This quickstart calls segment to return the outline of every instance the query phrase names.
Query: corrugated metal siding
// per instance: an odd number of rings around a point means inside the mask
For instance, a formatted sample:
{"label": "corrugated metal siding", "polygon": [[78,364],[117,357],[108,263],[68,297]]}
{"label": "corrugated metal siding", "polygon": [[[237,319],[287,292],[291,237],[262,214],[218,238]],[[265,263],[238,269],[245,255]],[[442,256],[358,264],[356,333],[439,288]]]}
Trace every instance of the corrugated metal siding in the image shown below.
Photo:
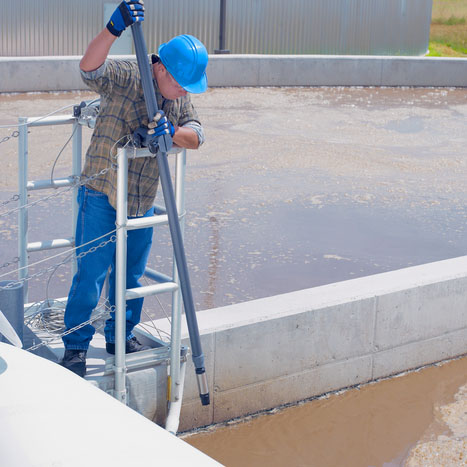
{"label": "corrugated metal siding", "polygon": [[[432,0],[227,0],[226,47],[233,53],[288,54],[424,55],[428,45]],[[103,28],[103,4],[112,2],[100,0],[0,0],[0,54],[6,56],[82,55],[88,43]],[[220,0],[145,0],[147,16],[143,26],[149,49],[180,33],[191,33],[204,42],[211,54],[218,47]]]}

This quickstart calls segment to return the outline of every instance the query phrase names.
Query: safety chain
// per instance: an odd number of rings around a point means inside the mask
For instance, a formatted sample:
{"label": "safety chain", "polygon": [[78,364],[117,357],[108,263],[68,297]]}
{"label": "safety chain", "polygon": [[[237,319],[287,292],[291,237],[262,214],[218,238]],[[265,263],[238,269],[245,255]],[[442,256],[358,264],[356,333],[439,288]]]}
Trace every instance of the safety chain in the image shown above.
{"label": "safety chain", "polygon": [[20,206],[18,206],[8,211],[6,211],[0,214],[0,218],[19,211],[20,210],[24,208],[28,209],[36,205],[44,202],[50,199],[61,195],[69,191],[73,188],[74,184],[72,186],[53,194],[40,199],[30,203]]}
{"label": "safety chain", "polygon": [[3,269],[11,265],[18,263],[20,259],[19,257],[15,257],[9,262],[7,262],[0,266],[0,269]]}
{"label": "safety chain", "polygon": [[1,208],[2,207],[12,202],[17,201],[21,198],[20,197],[19,194],[15,194],[9,199],[0,203]]}
{"label": "safety chain", "polygon": [[[0,290],[10,289],[22,284],[28,281],[36,278],[53,271],[57,269],[71,260],[73,257],[71,255],[61,262],[57,264],[44,269],[26,277],[10,283],[4,286],[0,286]],[[116,242],[116,235],[112,235],[109,239],[102,242],[98,245],[94,247],[92,247],[88,250],[84,252],[79,253],[76,257],[76,259],[80,259],[89,254],[93,253],[97,250],[106,246],[107,244]],[[81,247],[77,247],[76,249]]]}
{"label": "safety chain", "polygon": [[[55,193],[35,201],[12,209],[3,213],[0,213],[0,218],[9,215],[18,211],[24,208],[29,209],[29,208],[53,198],[60,196],[68,192],[77,186],[83,186],[88,182],[94,180],[112,170],[117,170],[118,166],[114,162],[110,166],[103,169],[99,172],[81,180],[80,180],[78,176],[75,176],[75,181],[68,187]],[[14,195],[11,200],[8,200],[0,204],[2,206],[14,201],[13,198],[17,197],[15,200],[19,199],[19,195]]]}
{"label": "safety chain", "polygon": [[94,180],[99,177],[103,175],[104,175],[111,170],[116,170],[118,169],[118,165],[116,163],[112,163],[109,167],[103,169],[99,172],[88,177],[83,180],[81,180],[77,183],[80,187],[90,181]]}
{"label": "safety chain", "polygon": [[16,130],[15,131],[14,130],[10,136],[6,136],[2,139],[0,140],[0,144],[5,142],[12,138],[17,138],[19,136],[19,132],[20,131]]}
{"label": "safety chain", "polygon": [[[60,334],[58,334],[54,337],[38,344],[32,346],[24,350],[31,351],[36,350],[41,347],[48,345],[52,342],[60,340],[63,337],[76,331],[98,320],[109,313],[109,312],[106,308],[105,311],[100,312],[93,317],[86,321]],[[111,306],[113,307],[109,307],[110,312],[114,311],[115,311],[115,306]]]}
{"label": "safety chain", "polygon": [[111,235],[111,236],[108,240],[101,242],[98,246],[92,247],[88,250],[84,252],[79,253],[76,258],[77,260],[82,258],[91,253],[94,253],[97,249],[105,247],[107,244],[111,243],[115,243],[117,239],[116,235]]}

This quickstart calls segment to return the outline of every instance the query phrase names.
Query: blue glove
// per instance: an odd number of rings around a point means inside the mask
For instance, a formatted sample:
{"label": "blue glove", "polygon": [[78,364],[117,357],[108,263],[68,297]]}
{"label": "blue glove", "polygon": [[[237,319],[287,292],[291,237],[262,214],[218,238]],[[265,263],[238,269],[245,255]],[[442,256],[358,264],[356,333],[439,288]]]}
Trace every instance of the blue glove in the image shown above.
{"label": "blue glove", "polygon": [[154,117],[153,122],[148,123],[149,132],[148,130],[148,135],[153,135],[157,137],[166,134],[170,134],[171,137],[174,137],[175,129],[172,123],[168,120],[163,111],[159,110]]}
{"label": "blue glove", "polygon": [[109,31],[115,36],[119,37],[124,30],[136,22],[144,20],[144,4],[143,0],[125,0],[115,10],[106,26]]}

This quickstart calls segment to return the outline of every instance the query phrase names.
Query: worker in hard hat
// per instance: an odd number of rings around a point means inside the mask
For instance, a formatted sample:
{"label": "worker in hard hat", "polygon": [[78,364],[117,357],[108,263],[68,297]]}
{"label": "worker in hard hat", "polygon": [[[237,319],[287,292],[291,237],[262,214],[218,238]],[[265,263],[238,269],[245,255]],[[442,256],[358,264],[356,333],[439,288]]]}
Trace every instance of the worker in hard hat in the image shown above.
{"label": "worker in hard hat", "polygon": [[[65,312],[65,329],[70,330],[90,320],[91,314],[98,303],[107,272],[110,267],[109,284],[109,307],[115,306],[115,244],[113,234],[115,230],[116,214],[117,175],[115,168],[116,149],[125,145],[135,130],[141,127],[150,127],[149,132],[157,136],[166,134],[171,136],[175,145],[196,150],[204,141],[204,131],[190,99],[190,93],[201,93],[207,90],[206,68],[208,56],[205,46],[195,37],[188,35],[177,36],[159,47],[158,52],[150,57],[157,102],[160,112],[153,121],[149,122],[137,63],[123,60],[111,60],[107,58],[111,46],[124,30],[135,22],[144,20],[144,1],[123,1],[115,11],[107,25],[90,43],[80,63],[82,78],[89,88],[101,95],[100,108],[81,178],[82,183],[78,196],[79,208],[76,233],[77,259],[77,272],[73,279]],[[143,217],[155,215],[153,205],[158,185],[159,174],[156,158],[138,158],[128,160],[128,217]],[[144,272],[152,241],[152,228],[128,231],[127,246],[127,288],[140,286],[138,281]],[[63,337],[65,352],[61,364],[82,377],[86,372],[86,352],[96,329],[88,323]],[[143,298],[127,301],[126,320],[126,353],[145,350],[132,333],[133,328],[140,322]],[[112,312],[104,328],[107,353],[115,354],[115,318]],[[97,246],[96,251],[80,255]]]}

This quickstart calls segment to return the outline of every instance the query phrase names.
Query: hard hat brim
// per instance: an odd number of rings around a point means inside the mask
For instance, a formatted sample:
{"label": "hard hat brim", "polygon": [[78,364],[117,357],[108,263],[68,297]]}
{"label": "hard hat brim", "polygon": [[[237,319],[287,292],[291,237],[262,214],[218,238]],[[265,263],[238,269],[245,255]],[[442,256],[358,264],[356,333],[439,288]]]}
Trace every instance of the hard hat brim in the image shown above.
{"label": "hard hat brim", "polygon": [[204,74],[198,82],[186,85],[179,83],[183,89],[190,93],[197,94],[204,93],[207,89],[208,85],[207,81],[207,77],[206,73],[202,73]]}

